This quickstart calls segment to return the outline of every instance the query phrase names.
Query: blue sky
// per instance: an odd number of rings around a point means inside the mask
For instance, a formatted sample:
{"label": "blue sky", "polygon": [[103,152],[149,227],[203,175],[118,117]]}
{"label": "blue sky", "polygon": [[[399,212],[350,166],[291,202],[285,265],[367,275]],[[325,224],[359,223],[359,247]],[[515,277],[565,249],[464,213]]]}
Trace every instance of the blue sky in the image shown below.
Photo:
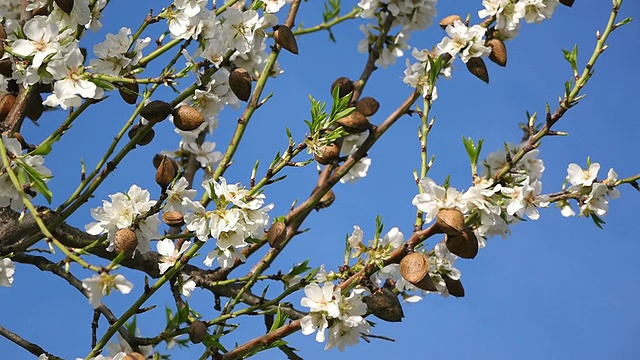
{"label": "blue sky", "polygon": [[[403,357],[443,359],[560,359],[639,358],[640,274],[636,257],[640,253],[637,192],[626,185],[620,199],[612,200],[603,231],[586,218],[563,218],[557,208],[543,209],[540,220],[524,222],[512,227],[513,235],[506,240],[492,239],[474,260],[457,260],[467,296],[459,299],[428,295],[422,302],[404,305],[405,318],[401,324],[378,321],[372,333],[397,339],[392,343],[376,339],[342,351],[323,351],[324,345],[297,333],[286,340],[306,359],[337,359]],[[437,157],[429,176],[440,183],[451,173],[451,185],[462,191],[470,185],[469,165],[460,137],[485,138],[483,157],[501,148],[503,141],[518,142],[522,134],[517,125],[525,120],[525,111],[543,113],[545,102],[554,107],[571,72],[560,50],[579,46],[579,64],[583,66],[595,42],[595,31],[605,26],[611,1],[577,0],[573,8],[559,7],[552,19],[539,25],[524,25],[517,39],[507,42],[508,62],[506,69],[487,63],[491,80],[489,86],[469,75],[458,59],[452,80],[439,82],[439,96],[431,113],[437,117],[428,150]],[[601,164],[601,178],[611,166],[623,178],[640,172],[636,143],[640,130],[637,97],[640,24],[633,22],[613,33],[610,45],[595,67],[595,75],[583,92],[588,95],[557,124],[556,129],[568,132],[571,136],[545,139],[540,151],[545,164],[543,192],[559,191],[569,163],[585,164],[587,156]],[[381,215],[387,230],[397,225],[406,236],[411,233],[415,210],[410,201],[416,193],[411,171],[419,167],[418,118],[405,117],[390,129],[368,155],[374,160],[367,177],[356,183],[335,186],[336,202],[329,208],[311,215],[304,226],[311,230],[297,237],[271,270],[287,270],[295,263],[308,258],[311,265],[335,268],[342,260],[344,237],[358,224],[369,240],[375,232],[375,215]],[[336,43],[330,43],[325,32],[299,37],[300,56],[283,53],[278,60],[285,73],[269,82],[266,91],[275,95],[255,114],[234,164],[226,174],[228,181],[247,184],[254,160],[261,159],[261,174],[276,153],[286,147],[285,126],[301,141],[307,128],[302,120],[309,118],[308,94],[328,101],[330,84],[337,76],[359,77],[367,57],[355,49],[362,35],[353,21],[335,27]],[[90,348],[92,310],[86,299],[60,280],[18,263],[13,288],[0,288],[0,324],[64,358],[84,357]],[[45,161],[56,177],[50,181],[55,205],[67,198],[79,177],[80,157],[92,167],[133,110],[114,95],[96,106],[66,134]],[[97,193],[70,221],[79,228],[90,221],[89,208],[98,206],[108,194],[127,190],[133,182],[150,190],[156,199],[159,193],[153,178],[152,156],[159,151],[176,148],[179,139],[168,122],[157,125],[154,143],[132,152]],[[381,108],[371,122],[380,123],[412,90],[402,83],[404,57],[396,66],[376,71],[363,94],[380,100]],[[304,200],[316,183],[315,166],[287,170],[288,180],[265,189],[267,200],[276,204],[271,216],[284,215],[294,199]],[[156,1],[112,2],[105,13],[105,28],[85,39],[88,48],[122,26],[136,27]],[[166,290],[145,305],[157,304],[159,309],[138,317],[143,336],[154,336],[163,328],[164,306],[172,303]],[[28,121],[23,132],[30,142],[37,143],[64,119],[62,111],[47,113],[36,127]],[[118,315],[142,293],[143,277],[124,272],[135,285],[131,295],[112,294],[104,302]],[[471,14],[474,22],[481,2],[442,1],[436,21],[450,13]],[[224,112],[214,138],[220,150],[229,142],[239,111]],[[297,23],[308,27],[321,21],[322,2],[304,2]],[[433,26],[422,33],[413,33],[410,44],[421,49],[435,45],[445,33]],[[209,319],[215,316],[211,294],[197,289],[189,303]],[[231,340],[241,342],[261,334],[262,321],[247,320],[225,345],[232,347]],[[31,359],[25,351],[0,338],[0,350],[6,359]],[[640,4],[626,0],[620,18],[640,15]],[[199,357],[203,346],[195,346],[175,359]],[[279,359],[284,355],[272,349],[256,358]],[[89,275],[72,266],[80,279]],[[250,264],[237,270],[238,275],[250,269]],[[151,29],[153,35],[165,24],[161,23]],[[288,299],[297,306],[299,295]],[[439,237],[427,241],[434,246]]]}

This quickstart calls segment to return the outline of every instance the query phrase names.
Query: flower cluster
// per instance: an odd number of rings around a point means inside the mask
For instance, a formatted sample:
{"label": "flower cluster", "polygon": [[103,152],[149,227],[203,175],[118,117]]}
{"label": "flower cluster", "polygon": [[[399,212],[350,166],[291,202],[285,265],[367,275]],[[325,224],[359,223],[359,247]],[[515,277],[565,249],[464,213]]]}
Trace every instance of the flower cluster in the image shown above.
{"label": "flower cluster", "polygon": [[522,19],[528,23],[538,23],[551,17],[556,8],[559,4],[559,0],[521,0],[517,1],[507,0],[483,0],[481,4],[485,7],[477,13],[480,18],[487,18],[495,15],[496,21],[495,29],[498,36],[504,39],[514,38],[518,35]]}
{"label": "flower cluster", "polygon": [[245,241],[250,238],[260,238],[264,235],[264,231],[269,222],[268,212],[273,208],[272,204],[264,205],[265,194],[249,196],[249,191],[236,184],[227,184],[225,178],[220,178],[219,182],[211,180],[205,180],[202,184],[208,195],[216,204],[216,209],[207,211],[202,204],[187,197],[182,198],[182,208],[185,212],[184,218],[187,229],[194,232],[200,241],[207,241],[210,237],[216,239],[216,248],[208,253],[204,261],[205,266],[212,266],[213,261],[217,259],[219,265],[226,268],[231,267],[237,259],[244,261],[244,257],[240,251],[249,244]]}
{"label": "flower cluster", "polygon": [[447,53],[453,57],[460,55],[461,60],[466,63],[473,57],[480,57],[489,55],[492,49],[484,45],[484,36],[487,29],[479,25],[475,25],[471,27],[466,26],[462,21],[456,20],[453,24],[446,27],[446,32],[449,37],[445,37],[440,43],[436,45],[436,54],[439,55]]}
{"label": "flower cluster", "polygon": [[[614,187],[618,177],[617,173],[612,168],[608,170],[607,178],[601,181],[597,181],[597,177],[600,167],[600,163],[591,163],[585,171],[577,164],[573,163],[568,166],[567,172],[568,172],[567,180],[571,185],[568,190],[570,193],[574,194],[578,202],[580,216],[588,216],[597,217],[604,216],[608,210],[608,198],[614,199],[620,196],[619,190]],[[566,217],[575,216],[575,212],[566,200],[560,203],[562,215]]]}
{"label": "flower cluster", "polygon": [[[2,134],[1,139],[7,151],[7,154],[11,162],[11,169],[18,174],[18,179],[25,179],[29,180],[22,187],[26,186],[25,194],[29,197],[35,196],[35,192],[30,187],[33,180],[32,176],[38,176],[40,181],[47,182],[52,175],[50,170],[44,166],[44,158],[39,155],[24,155],[20,143],[17,139],[7,137]],[[23,199],[11,180],[6,169],[0,166],[0,207],[6,207],[10,206],[13,211],[21,211],[24,205]]]}
{"label": "flower cluster", "polygon": [[[410,59],[406,59],[406,70],[404,71],[405,77],[403,78],[403,82],[412,87],[417,89],[424,97],[431,93],[431,102],[438,98],[437,87],[429,82],[429,75],[432,70],[432,66],[429,57],[433,57],[435,55],[425,50],[420,51],[415,47],[412,52],[412,56],[419,62],[411,63]],[[447,63],[439,70],[439,74],[447,78],[451,78],[451,67]]]}
{"label": "flower cluster", "polygon": [[159,238],[158,226],[161,224],[157,213],[144,218],[142,217],[155,205],[156,201],[150,199],[150,193],[134,184],[130,188],[126,194],[120,193],[109,195],[111,202],[103,200],[103,206],[91,209],[91,216],[98,221],[86,224],[85,229],[89,234],[96,235],[107,233],[109,244],[107,250],[112,252],[115,247],[115,234],[120,229],[131,228],[137,220],[135,231],[138,243],[137,248],[140,253],[144,253],[150,250],[150,240]]}
{"label": "flower cluster", "polygon": [[126,72],[127,67],[136,65],[142,57],[142,50],[149,45],[151,39],[147,37],[143,39],[137,39],[134,43],[130,28],[122,27],[117,34],[106,34],[106,40],[93,46],[93,50],[96,58],[90,60],[91,69],[94,73],[118,76]]}
{"label": "flower cluster", "polygon": [[329,329],[329,335],[325,350],[337,346],[341,352],[347,346],[357,344],[362,334],[369,334],[371,325],[362,317],[367,313],[367,308],[360,295],[353,291],[346,298],[341,294],[341,290],[330,282],[325,282],[321,287],[316,283],[312,283],[304,287],[305,296],[301,300],[301,305],[310,308],[310,313],[300,319],[301,330],[304,335],[310,335],[317,331],[315,339],[319,342],[324,342],[326,338],[325,330]]}
{"label": "flower cluster", "polygon": [[[424,178],[420,181],[421,193],[415,196],[411,203],[424,213],[425,221],[430,222],[434,220],[440,209],[451,208],[459,210],[467,218],[475,219],[472,224],[466,224],[472,228],[479,242],[480,247],[484,247],[486,238],[497,235],[505,237],[510,233],[509,225],[517,223],[525,216],[532,220],[539,219],[538,208],[549,206],[549,197],[541,194],[542,183],[541,178],[544,167],[543,161],[537,158],[538,151],[534,150],[527,153],[522,160],[513,167],[507,183],[501,184],[495,184],[488,176],[499,170],[506,162],[507,157],[503,150],[490,154],[484,162],[487,177],[478,177],[472,186],[465,192],[461,192],[452,187],[442,187],[430,178]],[[516,146],[509,149],[512,154],[517,152],[520,147]]]}

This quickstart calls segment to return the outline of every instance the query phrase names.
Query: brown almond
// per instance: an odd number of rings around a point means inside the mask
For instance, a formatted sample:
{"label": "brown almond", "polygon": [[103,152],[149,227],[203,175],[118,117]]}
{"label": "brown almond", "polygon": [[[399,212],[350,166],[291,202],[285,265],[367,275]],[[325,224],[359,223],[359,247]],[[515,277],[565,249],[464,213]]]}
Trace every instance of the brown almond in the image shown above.
{"label": "brown almond", "polygon": [[503,41],[497,38],[492,38],[485,41],[485,45],[490,47],[492,50],[489,55],[489,59],[498,65],[503,67],[506,66],[507,60],[506,46]]}
{"label": "brown almond", "polygon": [[[162,161],[165,155],[157,154],[156,154],[152,160],[154,168],[157,169]],[[166,158],[168,159],[172,162],[176,169],[179,169],[179,165],[178,164],[173,158],[169,157]]]}
{"label": "brown almond", "polygon": [[340,150],[336,143],[332,143],[334,144],[327,145],[320,148],[319,153],[314,154],[314,158],[322,165],[326,165],[331,163],[339,158]]}
{"label": "brown almond", "polygon": [[133,254],[138,245],[138,240],[135,231],[129,228],[125,228],[123,229],[119,229],[115,234],[115,241],[114,239],[116,253],[123,252],[123,251],[127,254]]}
{"label": "brown almond", "polygon": [[446,275],[442,275],[442,277],[445,282],[449,294],[455,297],[464,297],[465,293],[464,288],[461,281],[459,280],[455,280],[450,278]]}
{"label": "brown almond", "polygon": [[241,100],[245,102],[249,100],[251,93],[252,80],[250,75],[243,67],[237,67],[230,71],[229,80],[229,85],[234,94]]}
{"label": "brown almond", "polygon": [[452,208],[445,208],[439,210],[437,216],[437,223],[440,228],[444,233],[449,235],[454,236],[461,232],[465,229],[464,224],[464,216],[458,209]]}
{"label": "brown almond", "polygon": [[6,77],[11,78],[13,74],[12,63],[11,59],[10,58],[0,59],[0,75],[2,75]]}
{"label": "brown almond", "polygon": [[33,16],[48,16],[50,13],[49,6],[48,4],[33,10],[32,13]]}
{"label": "brown almond", "polygon": [[0,99],[0,123],[5,121],[7,116],[16,103],[16,96],[12,94],[8,93],[7,93],[1,96]]}
{"label": "brown almond", "polygon": [[150,122],[155,123],[159,122],[167,118],[173,111],[173,110],[170,104],[164,101],[159,100],[155,100],[146,104],[140,111],[140,115]]}
{"label": "brown almond", "polygon": [[296,39],[293,33],[289,27],[285,25],[277,25],[273,27],[274,31],[273,36],[276,43],[283,48],[294,54],[298,54],[298,47]]}
{"label": "brown almond", "polygon": [[122,83],[119,89],[119,93],[122,99],[128,104],[135,105],[137,101],[139,93],[139,86],[137,82],[131,83]]}
{"label": "brown almond", "polygon": [[365,115],[356,110],[351,113],[351,114],[336,121],[337,124],[343,127],[344,130],[349,133],[360,133],[365,131],[370,128],[370,124],[368,120]]}
{"label": "brown almond", "polygon": [[357,102],[356,106],[356,110],[361,113],[365,116],[371,116],[375,114],[378,110],[380,105],[378,101],[372,97],[364,97]]}
{"label": "brown almond", "polygon": [[0,26],[0,58],[4,55],[5,49],[5,40],[7,39],[7,35],[4,27],[1,23]]}
{"label": "brown almond", "polygon": [[560,0],[559,2],[564,5],[568,7],[572,7],[572,6],[574,2],[574,0]]}
{"label": "brown almond", "polygon": [[178,170],[174,165],[170,158],[169,159],[165,154],[160,164],[156,170],[155,181],[164,191],[168,186],[173,180],[177,174]]}
{"label": "brown almond", "polygon": [[348,78],[346,77],[340,77],[335,80],[331,86],[331,93],[333,94],[335,87],[339,87],[339,97],[341,98],[353,92],[354,88],[353,82]]}
{"label": "brown almond", "polygon": [[175,110],[173,120],[174,125],[179,129],[185,131],[191,131],[197,129],[200,125],[204,123],[204,118],[200,111],[193,107],[188,105],[182,105]]}
{"label": "brown almond", "polygon": [[277,222],[274,222],[270,228],[267,233],[267,239],[271,247],[275,248],[279,246],[286,238],[286,224],[281,221]]}
{"label": "brown almond", "polygon": [[386,288],[380,288],[373,292],[371,295],[364,298],[365,302],[370,313],[383,320],[391,322],[400,322],[404,316],[401,304],[394,292]]}
{"label": "brown almond", "polygon": [[202,341],[208,333],[207,332],[207,327],[203,322],[199,320],[194,320],[190,325],[188,333],[190,341],[195,344],[202,342]]}
{"label": "brown almond", "polygon": [[335,193],[331,190],[330,190],[324,195],[323,195],[318,203],[315,208],[317,212],[321,209],[329,207],[335,200]]}
{"label": "brown almond", "polygon": [[471,57],[466,64],[468,70],[472,74],[483,81],[488,84],[489,82],[489,77],[487,69],[485,64],[482,58],[476,57]]}
{"label": "brown almond", "polygon": [[402,277],[418,288],[428,291],[438,291],[429,274],[429,258],[425,254],[413,252],[403,257],[400,263],[399,267]]}
{"label": "brown almond", "polygon": [[[141,146],[143,146],[149,144],[153,139],[155,135],[155,131],[153,129],[149,129],[149,130],[143,137],[138,140],[137,144]],[[133,139],[135,137],[137,133],[143,126],[142,124],[136,124],[129,130],[128,135],[129,139]]]}
{"label": "brown almond", "polygon": [[25,107],[25,116],[36,122],[40,118],[44,111],[43,100],[41,94],[35,94],[35,95],[29,105]]}
{"label": "brown almond", "polygon": [[453,14],[455,15],[450,15],[442,19],[439,23],[439,24],[442,29],[445,29],[450,25],[454,26],[453,25],[455,21],[461,21],[462,23],[462,18],[458,15]]}
{"label": "brown almond", "polygon": [[459,233],[455,236],[445,235],[445,243],[450,252],[462,258],[473,259],[477,255],[479,248],[478,242],[474,232],[468,229],[463,230],[465,231]]}
{"label": "brown almond", "polygon": [[166,211],[164,212],[163,213],[162,218],[165,223],[170,226],[180,227],[180,226],[184,225],[184,219],[183,215],[176,211]]}
{"label": "brown almond", "polygon": [[54,0],[55,2],[62,11],[68,14],[70,14],[73,8],[74,2],[74,0]]}

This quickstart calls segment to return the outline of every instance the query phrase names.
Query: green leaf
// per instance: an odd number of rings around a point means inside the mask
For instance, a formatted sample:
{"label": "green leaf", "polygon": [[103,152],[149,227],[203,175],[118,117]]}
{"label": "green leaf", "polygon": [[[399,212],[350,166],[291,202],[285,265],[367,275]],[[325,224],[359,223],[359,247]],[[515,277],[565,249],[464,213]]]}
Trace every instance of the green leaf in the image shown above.
{"label": "green leaf", "polygon": [[604,220],[603,220],[595,214],[591,214],[591,218],[596,226],[601,229],[603,229],[603,224],[606,224]]}
{"label": "green leaf", "polygon": [[577,71],[577,60],[578,50],[577,43],[571,51],[566,50],[562,49],[564,57],[569,63],[572,69],[572,70]]}
{"label": "green leaf", "polygon": [[614,27],[619,27],[627,24],[634,20],[630,17],[627,17],[614,25]]}
{"label": "green leaf", "polygon": [[282,312],[280,306],[278,306],[277,312],[273,323],[269,331],[270,332],[274,331],[284,325],[288,317],[285,313]]}
{"label": "green leaf", "polygon": [[24,161],[20,160],[21,161],[16,161],[17,165],[27,173],[31,181],[39,193],[43,195],[50,205],[52,198],[52,193],[47,186],[44,180],[47,178],[50,178],[39,172],[31,166],[27,165]]}
{"label": "green leaf", "polygon": [[223,345],[218,341],[218,337],[221,335],[209,335],[205,336],[202,342],[207,348],[211,348],[212,347],[220,350],[224,352],[228,352],[227,351]]}

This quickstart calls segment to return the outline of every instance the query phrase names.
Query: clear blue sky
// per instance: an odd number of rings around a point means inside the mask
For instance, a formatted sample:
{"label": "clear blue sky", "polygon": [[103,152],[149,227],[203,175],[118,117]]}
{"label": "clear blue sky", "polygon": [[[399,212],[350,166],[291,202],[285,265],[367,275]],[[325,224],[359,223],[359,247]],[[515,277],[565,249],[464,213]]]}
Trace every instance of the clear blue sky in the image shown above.
{"label": "clear blue sky", "polygon": [[[543,210],[540,220],[517,224],[509,240],[492,239],[474,260],[458,260],[467,297],[458,299],[430,295],[418,304],[405,304],[403,323],[378,322],[372,333],[397,339],[393,344],[378,339],[345,350],[328,352],[310,336],[294,335],[286,339],[306,359],[400,358],[495,359],[625,359],[640,358],[640,309],[639,226],[636,217],[640,195],[629,186],[621,188],[622,198],[611,201],[604,230],[597,229],[588,218],[563,218],[556,207]],[[525,121],[525,111],[543,113],[546,101],[554,107],[571,72],[559,49],[570,49],[577,42],[580,52],[579,63],[583,66],[595,42],[595,31],[604,28],[612,2],[606,0],[576,1],[573,8],[559,7],[552,19],[539,25],[525,25],[516,39],[507,43],[509,64],[503,69],[488,62],[491,84],[487,85],[469,75],[458,59],[452,80],[439,83],[439,97],[432,112],[437,118],[428,150],[437,157],[430,176],[440,183],[451,173],[451,184],[461,190],[469,187],[469,166],[460,137],[485,138],[484,154],[500,149],[504,141],[517,142],[522,135],[516,124]],[[615,31],[585,90],[586,98],[560,121],[555,129],[569,132],[570,137],[545,139],[540,151],[545,164],[543,192],[559,191],[569,163],[585,164],[587,156],[601,164],[601,177],[612,166],[622,178],[640,172],[637,148],[640,118],[637,112],[639,73],[638,68],[640,26],[637,21]],[[419,168],[418,119],[406,117],[399,121],[370,152],[373,163],[367,177],[353,185],[336,185],[334,206],[311,215],[305,225],[312,230],[297,237],[272,269],[287,271],[294,262],[309,259],[311,265],[333,268],[342,260],[344,236],[357,224],[364,230],[366,240],[373,236],[376,215],[381,215],[387,230],[396,225],[408,236],[414,220],[412,169]],[[300,56],[284,53],[278,58],[285,73],[270,82],[266,91],[275,95],[254,117],[233,166],[226,172],[227,181],[248,183],[251,167],[260,158],[262,174],[276,152],[286,147],[285,126],[301,141],[309,114],[308,94],[327,101],[331,82],[338,76],[359,77],[367,57],[355,49],[362,36],[355,23],[344,23],[333,29],[338,43],[329,43],[326,32],[299,37]],[[13,288],[0,288],[0,324],[62,357],[84,357],[90,348],[92,310],[87,300],[59,279],[18,263]],[[80,157],[92,167],[133,109],[114,97],[97,105],[69,131],[45,161],[56,177],[50,181],[55,205],[67,197],[79,177]],[[89,208],[98,206],[108,194],[127,190],[133,182],[159,196],[150,158],[157,152],[176,148],[179,139],[168,122],[157,125],[154,143],[135,151],[71,221],[78,228],[90,221]],[[412,91],[403,82],[404,58],[395,67],[375,72],[363,95],[378,98],[382,107],[371,122],[378,123]],[[266,188],[267,201],[276,203],[273,217],[285,214],[293,200],[306,198],[316,182],[315,166],[287,170],[288,180]],[[84,39],[87,48],[124,25],[136,28],[150,8],[160,9],[157,1],[140,0],[135,2],[113,1],[105,13],[103,30]],[[164,305],[172,305],[168,290],[148,301],[159,308],[137,318],[144,336],[155,336],[164,326]],[[35,144],[64,119],[63,112],[50,112],[35,126],[28,121],[22,133]],[[130,295],[112,294],[104,302],[119,315],[143,290],[142,277],[125,273],[136,286]],[[442,1],[438,4],[439,19],[452,13],[471,14],[474,22],[481,2]],[[238,112],[224,112],[214,139],[221,151],[234,129]],[[261,334],[261,321],[241,322],[240,330],[224,344],[228,347]],[[414,33],[409,44],[422,49],[435,45],[445,33],[434,26],[423,33]],[[298,22],[308,26],[321,22],[321,1],[303,2]],[[189,303],[209,319],[215,316],[211,294],[197,289]],[[29,354],[0,337],[0,353],[4,359],[31,359]],[[626,0],[620,16],[640,17],[640,6],[635,0]],[[180,352],[176,359],[194,358],[204,349],[197,344],[194,351]],[[261,359],[284,358],[276,349],[257,356]],[[300,297],[289,299],[297,306]],[[88,273],[76,271],[81,279]]]}

